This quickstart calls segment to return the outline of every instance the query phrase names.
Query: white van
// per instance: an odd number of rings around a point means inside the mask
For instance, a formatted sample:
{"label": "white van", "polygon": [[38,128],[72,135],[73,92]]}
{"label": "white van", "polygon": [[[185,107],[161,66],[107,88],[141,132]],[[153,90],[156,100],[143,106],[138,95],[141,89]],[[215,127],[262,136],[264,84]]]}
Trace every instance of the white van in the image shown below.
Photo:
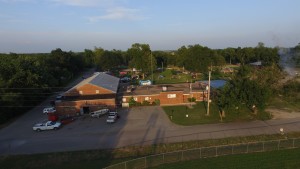
{"label": "white van", "polygon": [[53,113],[57,112],[56,111],[55,107],[48,107],[43,109],[43,114]]}
{"label": "white van", "polygon": [[109,109],[100,109],[102,110],[98,110],[90,113],[90,116],[93,117],[97,117],[98,118],[103,115],[108,113],[109,111]]}

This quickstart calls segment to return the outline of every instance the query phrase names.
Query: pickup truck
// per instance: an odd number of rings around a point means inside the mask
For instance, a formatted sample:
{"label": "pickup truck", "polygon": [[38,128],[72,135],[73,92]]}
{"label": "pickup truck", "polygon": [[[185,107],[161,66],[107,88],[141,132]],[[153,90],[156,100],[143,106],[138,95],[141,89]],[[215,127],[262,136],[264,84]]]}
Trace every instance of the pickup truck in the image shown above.
{"label": "pickup truck", "polygon": [[37,132],[44,130],[56,130],[61,127],[61,123],[59,122],[48,121],[46,122],[38,123],[33,126],[33,130],[35,131],[39,131]]}

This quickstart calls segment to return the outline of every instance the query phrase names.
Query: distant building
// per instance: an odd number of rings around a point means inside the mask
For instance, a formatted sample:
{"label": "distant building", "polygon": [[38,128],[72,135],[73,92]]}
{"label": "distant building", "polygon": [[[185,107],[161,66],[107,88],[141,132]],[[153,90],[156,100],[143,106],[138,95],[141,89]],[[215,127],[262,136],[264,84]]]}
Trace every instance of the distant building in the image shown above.
{"label": "distant building", "polygon": [[202,87],[200,83],[185,83],[181,84],[172,84],[162,85],[142,86],[138,86],[132,90],[122,91],[120,92],[123,92],[122,103],[124,107],[128,106],[130,99],[132,98],[137,102],[143,103],[143,101],[146,101],[152,103],[156,100],[159,100],[161,105],[175,105],[189,103],[189,98],[195,98],[197,102],[198,101],[203,101],[207,99],[207,92],[203,86]]}
{"label": "distant building", "polygon": [[250,65],[257,68],[261,68],[262,66],[262,62],[261,61],[257,61],[257,62],[250,63]]}

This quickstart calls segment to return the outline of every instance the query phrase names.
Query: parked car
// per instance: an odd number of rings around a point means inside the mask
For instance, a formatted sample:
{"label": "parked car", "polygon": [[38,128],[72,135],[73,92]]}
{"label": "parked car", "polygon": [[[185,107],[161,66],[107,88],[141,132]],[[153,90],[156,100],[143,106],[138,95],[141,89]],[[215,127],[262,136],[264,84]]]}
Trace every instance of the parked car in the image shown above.
{"label": "parked car", "polygon": [[70,123],[76,120],[74,119],[76,118],[69,116],[71,117],[64,117],[60,119],[61,124],[65,125]]}
{"label": "parked car", "polygon": [[43,109],[43,113],[46,114],[51,113],[55,113],[56,111],[55,107],[47,107]]}
{"label": "parked car", "polygon": [[110,112],[107,118],[106,122],[108,123],[112,123],[116,122],[117,118],[118,120],[120,116],[119,116],[117,112]]}
{"label": "parked car", "polygon": [[131,79],[128,77],[124,77],[120,79],[122,83],[126,83],[130,82]]}
{"label": "parked car", "polygon": [[59,122],[48,121],[46,122],[38,123],[33,126],[33,130],[35,131],[39,131],[37,132],[44,130],[56,130],[60,128],[61,127],[61,123]]}
{"label": "parked car", "polygon": [[95,117],[99,118],[99,117],[108,113],[109,111],[109,109],[100,109],[102,110],[98,110],[90,113],[91,118],[92,117]]}
{"label": "parked car", "polygon": [[61,95],[57,95],[55,99],[55,102],[61,102],[63,98],[63,96]]}

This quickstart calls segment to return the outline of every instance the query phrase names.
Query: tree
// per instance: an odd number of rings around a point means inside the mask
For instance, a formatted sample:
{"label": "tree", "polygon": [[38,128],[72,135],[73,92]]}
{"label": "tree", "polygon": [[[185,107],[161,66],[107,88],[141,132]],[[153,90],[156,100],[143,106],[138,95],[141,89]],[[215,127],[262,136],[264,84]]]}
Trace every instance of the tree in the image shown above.
{"label": "tree", "polygon": [[139,70],[143,73],[143,80],[145,76],[145,74],[149,74],[153,72],[152,71],[156,69],[157,65],[156,60],[152,54],[150,48],[151,47],[147,44],[142,44],[136,43],[132,45],[132,47],[127,50],[127,54],[131,57],[131,62],[130,60],[129,67],[131,68],[135,68]]}
{"label": "tree", "polygon": [[85,48],[83,55],[84,65],[87,67],[92,67],[95,63],[95,54],[92,50],[86,49]]}
{"label": "tree", "polygon": [[103,69],[101,67],[101,59],[103,55],[104,51],[104,49],[103,49],[99,47],[100,48],[95,47],[94,51],[95,59],[96,68],[99,70]]}
{"label": "tree", "polygon": [[245,104],[250,110],[254,104],[258,109],[263,110],[264,110],[266,103],[270,97],[271,95],[271,91],[268,85],[265,85],[259,84],[259,78],[258,80],[252,79],[249,78],[251,73],[250,69],[246,66],[242,66],[234,79],[230,81],[229,82],[223,89],[220,98],[220,104],[224,107],[239,107],[243,105],[241,104]]}
{"label": "tree", "polygon": [[100,58],[99,62],[96,64],[99,64],[99,68],[100,66],[102,70],[109,70],[115,67],[119,66],[123,63],[122,59],[122,55],[120,51],[112,50],[114,51],[109,51],[105,50]]}

